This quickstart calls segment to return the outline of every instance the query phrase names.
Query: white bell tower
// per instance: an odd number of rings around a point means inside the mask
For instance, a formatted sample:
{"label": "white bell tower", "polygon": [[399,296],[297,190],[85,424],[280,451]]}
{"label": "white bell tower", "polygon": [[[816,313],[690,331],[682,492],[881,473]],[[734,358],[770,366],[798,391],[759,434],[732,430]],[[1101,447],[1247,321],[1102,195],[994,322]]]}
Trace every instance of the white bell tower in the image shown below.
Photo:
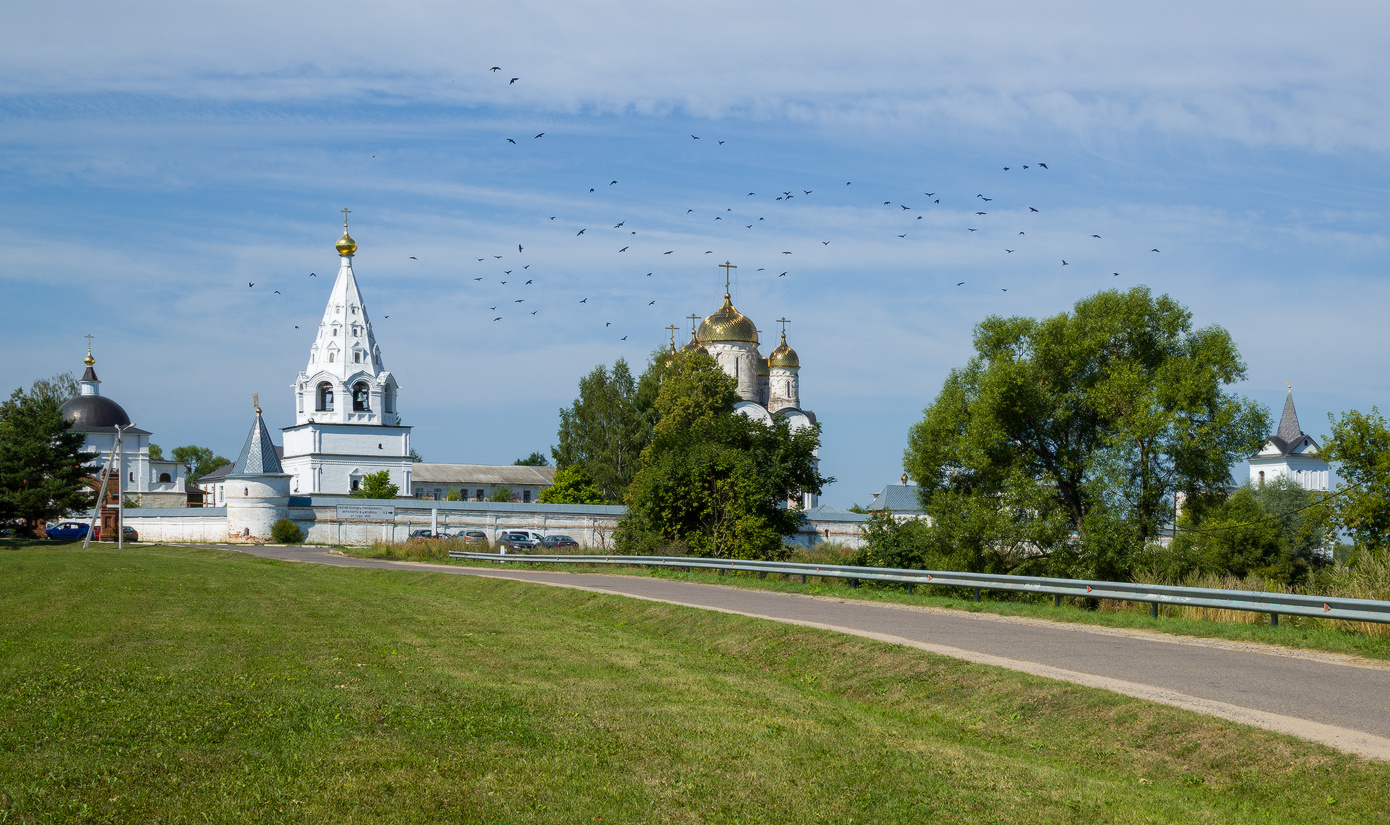
{"label": "white bell tower", "polygon": [[366,474],[389,470],[392,482],[408,494],[413,463],[410,457],[410,427],[401,426],[397,402],[398,385],[393,375],[386,369],[351,264],[358,246],[348,233],[348,209],[344,208],[344,233],[335,245],[340,257],[340,267],[310,351],[308,365],[295,379],[296,426],[284,428],[284,470],[293,476],[292,494],[346,494],[357,488]]}

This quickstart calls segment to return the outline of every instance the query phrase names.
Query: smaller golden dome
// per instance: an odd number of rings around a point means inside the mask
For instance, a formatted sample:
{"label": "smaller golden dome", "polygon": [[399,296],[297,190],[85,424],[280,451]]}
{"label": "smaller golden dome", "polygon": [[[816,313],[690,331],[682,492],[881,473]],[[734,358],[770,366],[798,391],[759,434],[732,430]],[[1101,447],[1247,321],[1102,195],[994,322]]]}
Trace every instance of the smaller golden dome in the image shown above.
{"label": "smaller golden dome", "polygon": [[357,244],[348,233],[345,226],[345,230],[342,236],[337,242],[335,247],[341,256],[349,257],[353,256],[357,248]]}
{"label": "smaller golden dome", "polygon": [[784,332],[780,344],[768,355],[768,363],[772,367],[799,369],[799,359],[797,353],[787,345]]}
{"label": "smaller golden dome", "polygon": [[90,346],[89,346],[87,354],[83,362],[87,367],[92,367],[95,362]]}
{"label": "smaller golden dome", "polygon": [[700,326],[697,337],[702,344],[714,342],[740,342],[756,344],[758,340],[757,330],[753,322],[737,310],[731,303],[731,296],[726,292],[723,304],[719,310],[704,319]]}
{"label": "smaller golden dome", "polygon": [[692,336],[689,342],[680,349],[685,353],[699,352],[708,355],[708,351],[700,342],[692,330]]}

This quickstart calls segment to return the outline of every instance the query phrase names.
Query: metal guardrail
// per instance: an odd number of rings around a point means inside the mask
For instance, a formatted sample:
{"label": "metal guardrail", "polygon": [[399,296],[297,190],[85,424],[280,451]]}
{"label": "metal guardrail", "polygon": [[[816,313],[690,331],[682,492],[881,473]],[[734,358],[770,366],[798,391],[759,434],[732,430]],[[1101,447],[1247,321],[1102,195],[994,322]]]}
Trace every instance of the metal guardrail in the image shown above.
{"label": "metal guardrail", "polygon": [[1151,604],[1154,618],[1160,605],[1209,608],[1268,613],[1274,626],[1280,614],[1390,624],[1390,601],[1130,583],[946,571],[932,571],[840,565],[676,557],[472,553],[451,550],[450,558],[523,563],[617,565],[718,570],[793,575],[843,579],[856,586],[859,581],[879,581],[906,584],[910,592],[918,585],[973,588],[976,602],[984,589],[1052,595],[1056,605],[1064,597],[1124,600]]}

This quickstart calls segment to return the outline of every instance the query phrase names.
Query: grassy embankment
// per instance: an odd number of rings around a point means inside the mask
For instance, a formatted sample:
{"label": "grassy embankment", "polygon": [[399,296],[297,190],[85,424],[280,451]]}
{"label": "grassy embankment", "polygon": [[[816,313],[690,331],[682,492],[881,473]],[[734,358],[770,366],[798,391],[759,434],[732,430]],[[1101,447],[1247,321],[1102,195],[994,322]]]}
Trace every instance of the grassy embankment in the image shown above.
{"label": "grassy embankment", "polygon": [[[1216,609],[1161,606],[1158,620],[1151,617],[1148,603],[1100,600],[1094,605],[1067,599],[1055,608],[1050,597],[983,591],[981,603],[974,602],[973,593],[959,588],[923,589],[910,594],[902,586],[865,583],[852,589],[844,580],[811,578],[803,585],[797,577],[749,574],[720,576],[716,573],[655,568],[567,564],[534,566],[563,570],[657,577],[748,588],[878,601],[1127,629],[1137,629],[1185,636],[1267,644],[1390,660],[1390,625],[1333,621],[1308,617],[1282,616],[1277,627],[1270,626],[1269,614]],[[479,550],[453,541],[414,540],[404,543],[341,548],[344,553],[365,557],[490,566],[494,563],[448,559],[448,550]],[[1363,580],[1363,588],[1342,594],[1354,598],[1390,598],[1390,565],[1383,564]],[[1183,584],[1230,589],[1264,590],[1265,580],[1210,577]],[[817,563],[844,563],[832,553],[811,554],[804,551],[790,560]],[[580,549],[566,554],[605,554],[602,550]]]}
{"label": "grassy embankment", "polygon": [[1364,761],[1298,740],[1120,696],[831,633],[598,594],[473,577],[296,565],[196,549],[65,545],[0,548],[0,822],[935,822],[1386,822],[1390,765]]}

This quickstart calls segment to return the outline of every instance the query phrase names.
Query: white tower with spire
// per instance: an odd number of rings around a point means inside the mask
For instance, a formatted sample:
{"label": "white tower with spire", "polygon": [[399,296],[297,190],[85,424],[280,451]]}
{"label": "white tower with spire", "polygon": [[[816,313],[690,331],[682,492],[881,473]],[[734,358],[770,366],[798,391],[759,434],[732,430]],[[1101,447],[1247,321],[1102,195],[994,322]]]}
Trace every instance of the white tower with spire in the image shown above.
{"label": "white tower with spire", "polygon": [[401,426],[397,402],[398,386],[393,375],[386,369],[351,264],[358,245],[348,234],[348,209],[344,209],[344,232],[336,245],[341,264],[304,370],[295,379],[296,426],[284,428],[284,470],[293,477],[291,489],[294,494],[346,494],[359,487],[364,475],[389,470],[392,482],[408,494],[411,487],[410,427]]}
{"label": "white tower with spire", "polygon": [[1321,458],[1319,445],[1313,438],[1302,431],[1298,420],[1290,386],[1277,430],[1266,442],[1259,452],[1249,458],[1251,484],[1260,484],[1281,477],[1291,479],[1309,491],[1326,492],[1330,490],[1331,474],[1329,463]]}

